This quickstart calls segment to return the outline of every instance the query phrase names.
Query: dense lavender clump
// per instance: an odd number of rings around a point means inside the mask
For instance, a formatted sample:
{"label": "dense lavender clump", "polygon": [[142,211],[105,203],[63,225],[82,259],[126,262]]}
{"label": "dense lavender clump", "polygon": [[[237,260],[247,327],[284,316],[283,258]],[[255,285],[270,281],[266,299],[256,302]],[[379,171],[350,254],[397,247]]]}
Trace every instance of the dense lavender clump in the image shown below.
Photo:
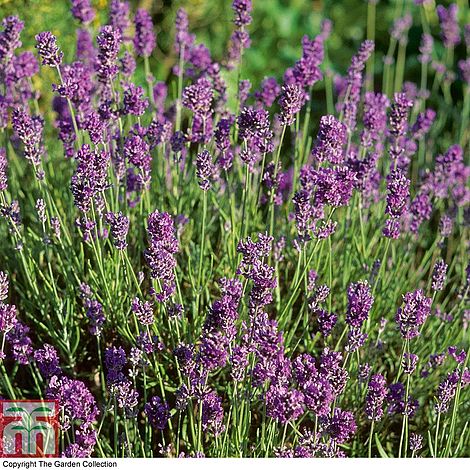
{"label": "dense lavender clump", "polygon": [[[228,9],[219,2],[186,2],[187,10],[165,1],[163,9],[149,2],[71,0],[66,7],[37,8],[38,22],[54,23],[53,30],[34,35],[17,15],[2,19],[0,31],[0,228],[0,396],[23,407],[23,400],[56,400],[58,453],[63,458],[247,457],[320,458],[365,457],[468,457],[469,334],[470,330],[468,240],[470,189],[468,110],[470,106],[470,27],[456,4],[443,5],[421,0],[395,7],[386,2],[367,1],[367,18],[342,22],[342,8],[332,8],[337,25],[301,2],[279,2],[278,9],[248,0],[232,0]],[[378,38],[364,41],[346,67],[337,60],[350,50],[345,38]],[[31,16],[17,1],[3,9]],[[308,24],[316,36],[299,35],[301,24]]]}

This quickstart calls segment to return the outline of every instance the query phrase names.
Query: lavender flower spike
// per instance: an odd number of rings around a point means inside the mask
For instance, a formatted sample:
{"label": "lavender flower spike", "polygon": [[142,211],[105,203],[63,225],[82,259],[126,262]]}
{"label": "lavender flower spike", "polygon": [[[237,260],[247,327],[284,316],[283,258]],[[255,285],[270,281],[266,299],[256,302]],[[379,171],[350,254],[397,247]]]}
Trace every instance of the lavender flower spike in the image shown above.
{"label": "lavender flower spike", "polygon": [[47,65],[53,67],[58,67],[62,62],[63,53],[58,47],[56,43],[56,37],[50,32],[46,31],[39,34],[35,36],[36,42],[37,42],[35,47],[38,51],[38,53],[42,60],[42,65]]}

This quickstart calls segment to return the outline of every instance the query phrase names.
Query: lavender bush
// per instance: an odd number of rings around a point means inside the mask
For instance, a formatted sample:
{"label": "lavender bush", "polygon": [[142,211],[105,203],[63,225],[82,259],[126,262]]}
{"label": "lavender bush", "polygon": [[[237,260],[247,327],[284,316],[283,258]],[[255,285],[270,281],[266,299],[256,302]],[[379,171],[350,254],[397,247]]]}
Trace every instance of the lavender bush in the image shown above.
{"label": "lavender bush", "polygon": [[[106,21],[101,24],[90,0],[71,0],[69,23],[77,29],[74,57],[62,52],[61,38],[46,30],[35,35],[35,51],[22,49],[22,15],[3,18],[0,36],[0,128],[0,202],[2,246],[0,250],[0,353],[1,397],[9,399],[57,398],[60,406],[60,453],[65,457],[367,457],[470,457],[468,356],[470,315],[468,308],[470,273],[468,254],[469,184],[470,26],[456,4],[435,7],[427,1],[417,1],[396,14],[384,63],[378,70],[374,40],[377,2],[369,0],[367,37],[358,48],[344,76],[333,76],[328,46],[334,25],[326,18],[314,36],[304,36],[298,60],[281,75],[252,83],[244,73],[245,51],[258,47],[249,39],[253,10],[252,0],[232,1],[233,30],[224,56],[217,58],[193,35],[185,9],[176,12],[171,76],[158,76],[154,67],[159,41],[151,13],[120,0],[110,0]],[[405,82],[409,28],[423,29],[419,51],[420,83]],[[52,77],[53,102],[41,97],[42,76]],[[326,92],[326,107],[317,121],[315,94],[319,87]],[[450,120],[451,108],[458,109],[459,121]],[[53,120],[42,117],[52,107]],[[451,142],[440,138],[445,128]]]}

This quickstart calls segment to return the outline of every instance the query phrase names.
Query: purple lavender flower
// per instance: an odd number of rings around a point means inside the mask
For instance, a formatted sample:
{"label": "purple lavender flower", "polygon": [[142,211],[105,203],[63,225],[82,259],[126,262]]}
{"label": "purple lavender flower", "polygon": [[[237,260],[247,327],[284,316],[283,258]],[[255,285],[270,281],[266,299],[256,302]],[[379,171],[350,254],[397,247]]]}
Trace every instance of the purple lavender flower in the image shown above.
{"label": "purple lavender flower", "polygon": [[[29,335],[30,330],[29,327],[23,324],[18,320],[13,320],[14,324],[5,335],[6,340],[9,344],[12,350],[12,354],[15,361],[22,365],[26,365],[29,364],[31,356],[33,352],[32,341]],[[9,306],[11,316],[13,306]],[[8,320],[11,325],[12,320]]]}
{"label": "purple lavender flower", "polygon": [[252,8],[252,4],[251,0],[233,0],[232,4],[232,8],[235,14],[234,20],[233,20],[235,24],[239,27],[246,26],[251,23],[252,19],[250,15]]}
{"label": "purple lavender flower", "polygon": [[74,17],[80,22],[84,24],[90,23],[95,17],[95,12],[91,6],[90,0],[71,0],[72,5],[71,12]]}
{"label": "purple lavender flower", "polygon": [[325,416],[329,414],[331,405],[334,400],[334,394],[333,389],[329,382],[326,378],[318,375],[309,379],[302,387],[302,394],[303,392],[305,406],[317,416]]}
{"label": "purple lavender flower", "polygon": [[282,89],[281,95],[279,99],[279,103],[281,110],[280,121],[284,126],[288,126],[295,122],[296,116],[300,111],[304,103],[304,96],[303,91],[300,86],[296,85],[284,85]]}
{"label": "purple lavender flower", "polygon": [[5,148],[1,147],[0,148],[0,191],[5,191],[8,187],[8,161],[6,156],[6,152]]}
{"label": "purple lavender flower", "polygon": [[12,329],[15,325],[17,321],[17,314],[16,307],[13,305],[4,304],[3,302],[0,302],[0,332],[6,333]]}
{"label": "purple lavender flower", "polygon": [[90,333],[94,336],[100,336],[102,332],[104,323],[106,319],[103,312],[103,307],[101,303],[97,300],[87,298],[84,303],[86,310],[86,316],[89,321],[89,329]]}
{"label": "purple lavender flower", "polygon": [[77,60],[81,61],[88,66],[94,66],[96,59],[96,51],[94,47],[92,38],[90,34],[87,30],[83,28],[79,28],[76,33],[77,35],[77,39],[76,56]]}
{"label": "purple lavender flower", "polygon": [[202,408],[202,428],[204,432],[210,432],[216,436],[220,435],[224,430],[225,428],[223,424],[223,412],[222,401],[219,395],[215,392],[211,391],[204,396],[201,404]]}
{"label": "purple lavender flower", "polygon": [[119,70],[116,64],[116,60],[120,49],[122,37],[120,32],[109,25],[106,25],[101,28],[96,40],[98,45],[98,69],[97,73],[98,79],[101,83],[106,84],[113,79],[113,77],[117,74]]}
{"label": "purple lavender flower", "polygon": [[0,34],[0,62],[5,64],[12,59],[15,49],[21,47],[20,34],[24,27],[24,23],[16,16],[10,16],[2,19],[2,24],[3,30]]}
{"label": "purple lavender flower", "polygon": [[186,56],[183,51],[188,51],[194,43],[194,36],[189,33],[189,25],[187,12],[183,8],[179,8],[176,14],[175,25],[176,29],[175,42],[175,50],[179,56]]}
{"label": "purple lavender flower", "polygon": [[35,46],[38,51],[38,53],[42,60],[42,65],[47,65],[53,67],[58,67],[62,62],[63,53],[58,47],[56,43],[56,37],[50,32],[46,31],[39,34],[35,36],[36,42],[36,46]]}
{"label": "purple lavender flower", "polygon": [[410,353],[405,353],[403,356],[402,363],[402,367],[405,374],[412,374],[416,369],[416,368],[419,358],[417,355]]}
{"label": "purple lavender flower", "polygon": [[155,396],[150,398],[149,402],[145,404],[144,410],[148,420],[151,426],[155,429],[161,430],[165,429],[171,416],[168,404],[159,397]]}
{"label": "purple lavender flower", "polygon": [[213,177],[215,169],[213,164],[211,155],[207,150],[203,150],[202,152],[198,154],[196,161],[196,173],[199,183],[200,188],[204,191],[208,191],[211,186],[211,181]]}
{"label": "purple lavender flower", "polygon": [[92,151],[88,144],[84,144],[77,153],[77,157],[78,164],[75,172],[71,180],[71,190],[74,197],[75,204],[81,212],[86,213],[91,209],[92,202],[108,187],[107,176],[107,170],[109,159],[109,155],[105,152],[100,152],[97,150]]}
{"label": "purple lavender flower", "polygon": [[393,27],[390,33],[392,38],[401,43],[406,45],[407,39],[407,35],[408,31],[412,25],[412,18],[411,14],[407,14],[404,16],[396,19],[393,25]]}
{"label": "purple lavender flower", "polygon": [[370,55],[374,49],[374,41],[365,40],[361,45],[357,54],[352,59],[351,64],[348,70],[347,81],[347,88],[345,97],[342,106],[342,113],[344,117],[343,121],[350,133],[356,128],[356,119],[357,109],[360,99],[360,94],[362,86],[362,73],[366,63]]}
{"label": "purple lavender flower", "polygon": [[441,36],[443,43],[446,48],[450,48],[454,47],[460,43],[460,32],[457,18],[458,8],[457,4],[452,3],[447,9],[442,5],[438,5],[436,10],[438,15],[441,29]]}
{"label": "purple lavender flower", "polygon": [[44,175],[38,168],[41,162],[41,157],[44,152],[44,149],[41,142],[44,123],[43,119],[38,116],[31,116],[19,109],[17,109],[13,112],[12,121],[12,125],[15,132],[18,137],[24,145],[24,155],[26,159],[32,163],[36,170],[36,175],[38,179],[42,179]]}
{"label": "purple lavender flower", "polygon": [[331,115],[322,116],[320,120],[320,125],[316,141],[311,153],[315,160],[320,163],[324,161],[327,161],[333,164],[340,164],[344,161],[343,149],[346,139],[346,128],[344,124]]}
{"label": "purple lavender flower", "polygon": [[150,14],[144,9],[138,9],[136,13],[134,21],[135,25],[135,29],[134,46],[136,54],[143,57],[149,57],[152,53],[156,46],[156,37],[152,20]]}
{"label": "purple lavender flower", "polygon": [[446,277],[448,265],[441,259],[435,263],[433,270],[432,279],[432,286],[431,286],[434,291],[440,291],[443,289]]}
{"label": "purple lavender flower", "polygon": [[106,214],[106,222],[110,225],[111,229],[111,233],[115,247],[119,250],[124,250],[127,246],[126,238],[129,228],[129,220],[122,212],[114,213],[110,212]]}
{"label": "purple lavender flower", "polygon": [[119,32],[121,36],[124,36],[125,31],[129,28],[130,24],[129,15],[130,7],[129,2],[125,1],[116,0],[112,0],[110,5],[109,12],[109,23],[113,29]]}
{"label": "purple lavender flower", "polygon": [[458,62],[458,67],[461,74],[463,81],[467,84],[465,85],[470,86],[470,57],[469,59],[463,60],[463,59]]}
{"label": "purple lavender flower", "polygon": [[386,95],[380,93],[366,92],[365,96],[363,122],[364,120],[364,129],[361,134],[361,144],[365,147],[369,147],[380,141],[380,137],[384,132],[386,128],[387,118],[387,109],[390,103]]}
{"label": "purple lavender flower", "polygon": [[139,321],[142,325],[150,325],[154,323],[154,319],[153,306],[151,302],[143,301],[136,297],[132,300],[131,309],[136,316]]}
{"label": "purple lavender flower", "polygon": [[424,137],[426,133],[428,133],[433,123],[436,116],[436,112],[431,109],[426,109],[425,112],[419,114],[417,118],[415,123],[412,128],[412,132],[414,139],[418,140]]}
{"label": "purple lavender flower", "polygon": [[421,289],[411,292],[407,292],[403,297],[403,306],[398,309],[396,315],[396,320],[403,338],[410,339],[420,334],[419,329],[429,315],[431,310],[432,299],[426,297]]}
{"label": "purple lavender flower", "polygon": [[352,328],[348,333],[348,337],[347,342],[345,348],[346,352],[351,353],[356,351],[364,345],[368,337],[367,333],[362,333],[359,328]]}
{"label": "purple lavender flower", "polygon": [[55,375],[61,375],[61,370],[59,366],[59,358],[57,352],[54,347],[48,344],[44,344],[43,348],[34,351],[34,359],[37,365],[42,376],[47,379]]}
{"label": "purple lavender flower", "polygon": [[377,421],[381,420],[384,412],[383,407],[387,394],[387,386],[385,378],[381,374],[377,374],[372,376],[369,383],[368,388],[366,399],[365,412],[366,415],[369,420]]}
{"label": "purple lavender flower", "polygon": [[325,338],[329,336],[332,330],[336,324],[338,319],[338,316],[325,310],[316,310],[318,328],[320,332]]}
{"label": "purple lavender flower", "polygon": [[151,271],[151,277],[155,279],[160,279],[162,283],[162,288],[161,292],[155,294],[157,301],[162,302],[166,302],[173,293],[175,289],[174,272],[176,265],[176,261],[173,255],[179,250],[179,245],[174,233],[174,223],[172,218],[168,213],[155,211],[148,216],[148,230],[149,246],[144,254],[147,263]]}
{"label": "purple lavender flower", "polygon": [[99,413],[95,399],[84,383],[78,380],[74,380],[62,375],[63,376],[53,376],[50,380],[46,392],[46,398],[51,399],[58,399],[60,410],[59,416],[62,416],[61,425],[63,430],[69,429],[74,425],[80,429],[84,429],[95,421]]}
{"label": "purple lavender flower", "polygon": [[123,56],[119,59],[121,65],[120,69],[122,74],[123,75],[128,78],[132,76],[135,71],[136,67],[136,62],[133,56],[130,52],[126,51]]}
{"label": "purple lavender flower", "polygon": [[262,108],[264,107],[268,108],[271,107],[281,92],[281,88],[274,77],[266,77],[261,83],[260,89],[255,92],[255,97],[258,103],[258,106]]}
{"label": "purple lavender flower", "polygon": [[195,84],[187,86],[183,91],[182,104],[196,114],[199,114],[206,117],[210,112],[213,95],[213,90],[210,81],[204,77],[199,78]]}
{"label": "purple lavender flower", "polygon": [[410,180],[406,177],[401,169],[397,168],[390,173],[387,177],[387,201],[386,212],[391,218],[387,220],[388,226],[387,224],[384,230],[384,235],[389,238],[398,238],[400,232],[398,222],[399,219],[405,211],[409,196],[409,192]]}
{"label": "purple lavender flower", "polygon": [[367,281],[360,281],[349,285],[347,294],[348,298],[348,309],[346,315],[346,323],[354,328],[361,328],[362,325],[367,318],[372,307],[374,300],[371,291],[371,289]]}
{"label": "purple lavender flower", "polygon": [[[284,385],[271,384],[265,396],[266,404],[266,414],[270,417],[282,424],[298,419],[303,412],[303,402],[304,398],[302,393],[295,389],[290,389]],[[319,394],[315,397],[315,393],[312,388],[311,403],[315,407],[315,400],[320,399]]]}
{"label": "purple lavender flower", "polygon": [[423,64],[427,64],[431,62],[432,58],[433,44],[433,38],[431,34],[424,33],[421,38],[421,42],[419,48],[420,54],[418,57],[418,61]]}
{"label": "purple lavender flower", "polygon": [[357,429],[356,423],[352,412],[343,410],[340,408],[335,408],[332,416],[326,416],[322,421],[322,427],[332,440],[338,444],[346,443],[355,433]]}
{"label": "purple lavender flower", "polygon": [[8,298],[9,286],[9,282],[7,273],[0,271],[0,302],[2,302]]}
{"label": "purple lavender flower", "polygon": [[409,441],[409,445],[410,449],[412,452],[416,452],[420,450],[423,446],[423,436],[419,434],[414,433],[410,433]]}
{"label": "purple lavender flower", "polygon": [[447,412],[452,401],[455,395],[460,377],[458,370],[448,373],[446,379],[442,381],[439,385],[436,395],[436,401],[435,408],[438,414]]}
{"label": "purple lavender flower", "polygon": [[136,86],[132,83],[128,83],[125,87],[124,95],[123,100],[123,108],[122,113],[125,115],[132,115],[139,116],[143,115],[149,104],[148,100],[144,96],[144,92],[141,86]]}

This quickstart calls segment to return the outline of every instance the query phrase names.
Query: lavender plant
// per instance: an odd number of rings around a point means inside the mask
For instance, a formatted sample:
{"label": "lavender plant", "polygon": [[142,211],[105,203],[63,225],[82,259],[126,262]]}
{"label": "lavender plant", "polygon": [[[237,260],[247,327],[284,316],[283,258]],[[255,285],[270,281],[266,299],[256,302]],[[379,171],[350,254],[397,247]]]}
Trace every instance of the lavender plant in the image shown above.
{"label": "lavender plant", "polygon": [[[246,75],[251,23],[256,10],[250,0],[234,0],[231,6],[233,28],[224,56],[217,57],[195,38],[185,9],[176,11],[170,76],[158,74],[159,42],[151,11],[131,8],[127,1],[112,0],[106,13],[95,11],[91,1],[71,1],[69,23],[77,29],[74,55],[63,52],[63,39],[46,30],[35,35],[36,51],[22,50],[22,15],[4,17],[0,34],[0,235],[0,359],[2,399],[57,399],[60,406],[60,454],[65,457],[470,457],[468,354],[470,341],[468,229],[470,190],[468,113],[470,105],[468,16],[453,3],[447,8],[417,1],[396,14],[382,68],[374,42],[377,1],[368,1],[367,38],[358,47],[344,76],[331,74],[335,58],[327,49],[335,25],[325,19],[316,35],[303,37],[298,60],[281,75],[260,80]],[[419,47],[420,83],[406,81],[407,47]],[[53,102],[41,96],[42,77],[52,77]],[[421,44],[407,45],[411,27],[423,29]],[[324,90],[327,106],[317,120],[316,95]],[[459,109],[460,122],[449,120],[450,108]]]}

